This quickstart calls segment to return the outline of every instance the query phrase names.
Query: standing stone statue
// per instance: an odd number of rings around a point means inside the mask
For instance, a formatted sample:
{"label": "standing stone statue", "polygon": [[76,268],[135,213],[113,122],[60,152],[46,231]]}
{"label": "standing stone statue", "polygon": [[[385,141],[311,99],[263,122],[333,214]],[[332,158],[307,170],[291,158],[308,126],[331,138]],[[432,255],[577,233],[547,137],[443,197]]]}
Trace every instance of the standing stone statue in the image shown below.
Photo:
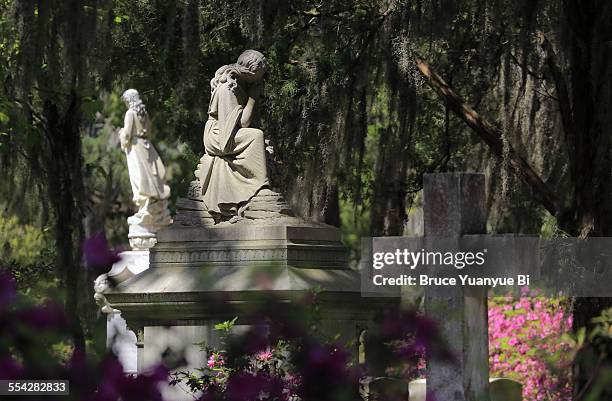
{"label": "standing stone statue", "polygon": [[208,120],[206,124],[203,138],[205,151],[195,174],[201,183],[201,197],[208,211],[214,216],[241,217],[248,202],[263,188],[268,187],[268,181],[263,132],[259,129],[251,127],[255,105],[261,90],[263,76],[267,68],[265,58],[260,52],[253,50],[246,50],[239,57],[236,63],[223,66],[216,71],[215,76],[211,81],[211,89],[212,93],[208,111]]}
{"label": "standing stone statue", "polygon": [[151,123],[145,105],[141,100],[138,92],[134,89],[128,89],[123,93],[122,98],[128,109],[125,115],[124,126],[119,132],[121,147],[126,153],[128,167],[134,202],[139,209],[136,213],[128,218],[130,246],[134,249],[147,249],[156,244],[155,233],[162,227],[172,222],[167,206],[167,200],[170,195],[170,189],[165,183],[165,168],[162,161],[150,140],[151,136]]}

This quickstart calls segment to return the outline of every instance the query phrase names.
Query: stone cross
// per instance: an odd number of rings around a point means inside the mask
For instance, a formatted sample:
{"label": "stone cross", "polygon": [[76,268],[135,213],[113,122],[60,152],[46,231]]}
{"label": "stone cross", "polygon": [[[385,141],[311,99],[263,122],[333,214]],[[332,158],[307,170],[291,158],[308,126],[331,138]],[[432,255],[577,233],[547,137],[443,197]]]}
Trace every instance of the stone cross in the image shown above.
{"label": "stone cross", "polygon": [[[489,377],[488,350],[487,288],[453,286],[449,287],[426,287],[425,308],[427,314],[439,322],[441,334],[456,359],[451,362],[427,358],[427,390],[435,393],[435,399],[449,401],[485,401],[489,399],[488,391]],[[484,234],[486,230],[486,219],[485,178],[483,174],[458,173],[446,173],[442,174],[425,174],[423,178],[424,232],[426,245],[435,245],[436,237],[458,243],[461,236],[468,234]]]}

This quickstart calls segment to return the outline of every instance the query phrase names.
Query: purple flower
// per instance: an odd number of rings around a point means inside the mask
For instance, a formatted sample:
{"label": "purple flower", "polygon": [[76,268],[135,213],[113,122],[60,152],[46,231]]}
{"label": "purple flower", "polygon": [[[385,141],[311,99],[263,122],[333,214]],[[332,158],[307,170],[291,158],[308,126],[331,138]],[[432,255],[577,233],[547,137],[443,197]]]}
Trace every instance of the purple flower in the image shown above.
{"label": "purple flower", "polygon": [[83,246],[83,251],[88,268],[99,274],[105,273],[111,268],[114,263],[118,262],[121,258],[117,252],[109,249],[108,243],[104,233],[98,233],[84,241]]}
{"label": "purple flower", "polygon": [[162,401],[162,396],[158,384],[168,379],[168,370],[161,366],[158,366],[148,373],[135,376],[128,376],[124,374],[120,363],[114,355],[105,359],[101,365],[101,373],[102,380],[95,394],[91,399],[95,401],[115,401],[119,399],[126,401]]}
{"label": "purple flower", "polygon": [[14,301],[16,297],[16,284],[13,278],[9,273],[4,271],[0,271],[0,312],[7,310]]}
{"label": "purple flower", "polygon": [[434,392],[432,391],[427,391],[426,397],[426,401],[437,401],[437,399]]}
{"label": "purple flower", "polygon": [[5,380],[18,379],[23,375],[24,371],[24,367],[12,358],[12,357],[8,356],[0,357],[0,379]]}
{"label": "purple flower", "polygon": [[347,367],[348,355],[340,346],[323,346],[314,342],[309,342],[302,345],[301,350],[295,358],[295,363],[301,377],[301,382],[298,391],[300,397],[306,401],[333,401],[355,399],[356,391],[358,384],[358,371]]}
{"label": "purple flower", "polygon": [[282,380],[264,373],[251,374],[246,372],[238,372],[231,376],[228,381],[227,388],[227,399],[230,401],[254,401],[260,399],[262,394],[266,394],[266,399],[277,400],[281,400],[286,398]]}
{"label": "purple flower", "polygon": [[41,305],[26,309],[17,312],[17,318],[20,323],[24,324],[33,329],[38,330],[44,330],[65,328],[68,327],[68,318],[62,306],[55,302],[51,301],[47,301]]}

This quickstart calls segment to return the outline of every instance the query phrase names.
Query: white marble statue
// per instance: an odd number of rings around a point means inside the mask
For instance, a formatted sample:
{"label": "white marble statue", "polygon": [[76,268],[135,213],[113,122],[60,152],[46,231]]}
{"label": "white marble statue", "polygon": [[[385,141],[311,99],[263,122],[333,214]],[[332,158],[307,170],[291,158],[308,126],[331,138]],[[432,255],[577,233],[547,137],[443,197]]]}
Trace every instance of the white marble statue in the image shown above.
{"label": "white marble statue", "polygon": [[267,68],[265,58],[260,52],[253,50],[246,50],[239,57],[236,63],[223,66],[216,71],[215,76],[211,81],[211,89],[212,93],[208,111],[208,120],[206,124],[203,137],[205,152],[195,173],[202,186],[201,198],[210,214],[221,217],[241,218],[248,203],[261,189],[269,186],[266,165],[266,147],[262,130],[251,127],[255,105],[261,90],[263,76]]}
{"label": "white marble statue", "polygon": [[127,219],[130,229],[129,237],[132,248],[137,249],[147,249],[155,244],[155,233],[162,227],[172,222],[167,206],[167,200],[170,195],[170,189],[165,183],[165,166],[151,142],[151,123],[145,105],[141,100],[138,92],[134,89],[128,89],[123,93],[122,98],[128,109],[125,115],[124,126],[119,132],[121,147],[126,154],[129,174],[133,195],[133,200],[139,210]]}

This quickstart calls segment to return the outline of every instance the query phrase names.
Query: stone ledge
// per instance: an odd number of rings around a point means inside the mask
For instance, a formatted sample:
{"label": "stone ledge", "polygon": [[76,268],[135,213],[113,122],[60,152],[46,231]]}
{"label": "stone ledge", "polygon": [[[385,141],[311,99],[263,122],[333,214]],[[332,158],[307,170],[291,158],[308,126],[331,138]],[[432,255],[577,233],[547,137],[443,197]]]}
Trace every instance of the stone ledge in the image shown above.
{"label": "stone ledge", "polygon": [[104,293],[113,308],[120,310],[127,320],[134,319],[141,321],[145,320],[171,322],[183,320],[226,318],[237,312],[232,308],[253,308],[257,305],[272,302],[281,304],[299,301],[316,289],[318,303],[326,306],[329,316],[346,316],[350,314],[356,317],[370,313],[373,306],[397,304],[398,298],[376,298],[362,297],[360,290],[360,274],[352,270],[330,270],[283,267],[274,267],[270,265],[250,268],[211,266],[200,268],[166,267],[150,269],[126,281]]}
{"label": "stone ledge", "polygon": [[361,289],[359,272],[352,270],[301,268],[269,265],[263,266],[243,267],[209,266],[197,268],[191,268],[168,266],[147,270],[123,282],[116,287],[104,293],[110,297],[109,301],[122,299],[144,294],[148,295],[157,294],[162,298],[175,299],[173,294],[218,293],[229,292],[290,291],[305,291],[318,288],[322,291],[347,292],[353,292],[360,293]]}
{"label": "stone ledge", "polygon": [[338,228],[320,223],[288,224],[280,224],[271,225],[233,225],[206,227],[181,227],[172,225],[161,230],[157,233],[158,244],[165,242],[187,242],[219,240],[251,240],[284,239],[301,240],[324,241],[341,241],[341,233]]}
{"label": "stone ledge", "polygon": [[317,289],[317,302],[327,319],[370,319],[373,309],[396,306],[399,298],[378,298],[362,297],[360,290],[360,278],[358,272],[350,270],[332,270],[265,267],[242,268],[210,267],[200,269],[171,267],[148,270],[104,293],[113,307],[119,310],[128,322],[144,322],[151,325],[176,324],[180,321],[192,321],[200,319],[216,319],[225,320],[237,316],[248,318],[250,311],[256,313],[274,304],[275,312],[282,313],[283,305],[289,305],[294,302],[300,303]]}

